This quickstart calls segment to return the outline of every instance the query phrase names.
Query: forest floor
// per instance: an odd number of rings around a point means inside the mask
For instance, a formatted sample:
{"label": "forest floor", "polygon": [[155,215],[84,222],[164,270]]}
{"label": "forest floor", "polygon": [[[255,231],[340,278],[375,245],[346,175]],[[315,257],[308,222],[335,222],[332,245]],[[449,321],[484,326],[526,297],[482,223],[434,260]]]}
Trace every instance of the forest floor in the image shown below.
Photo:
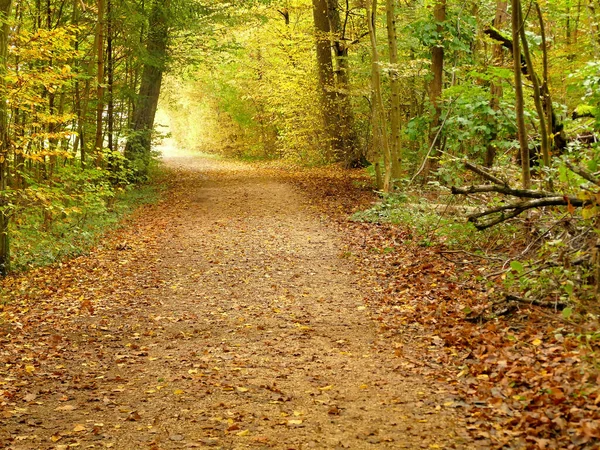
{"label": "forest floor", "polygon": [[558,316],[531,305],[508,305],[509,313],[489,318],[490,299],[474,275],[483,268],[464,260],[450,261],[434,249],[410,245],[410,231],[395,226],[349,222],[348,215],[376,201],[365,175],[317,169],[296,172],[174,152],[166,159],[170,186],[161,203],[143,207],[89,255],[5,279],[0,287],[4,300],[0,310],[0,449],[114,448],[119,450],[204,448],[231,449],[288,449],[595,448],[600,439],[598,373],[566,323]]}
{"label": "forest floor", "polygon": [[0,324],[0,394],[0,447],[12,449],[112,448],[116,449],[247,448],[305,449],[366,448],[471,448],[464,424],[452,406],[455,398],[444,383],[424,376],[382,331],[365,299],[360,271],[344,254],[344,237],[329,218],[312,207],[309,197],[272,171],[196,156],[174,155],[166,159],[173,180],[166,199],[158,205],[143,207],[130,222],[89,255],[7,279],[3,286],[7,299]]}

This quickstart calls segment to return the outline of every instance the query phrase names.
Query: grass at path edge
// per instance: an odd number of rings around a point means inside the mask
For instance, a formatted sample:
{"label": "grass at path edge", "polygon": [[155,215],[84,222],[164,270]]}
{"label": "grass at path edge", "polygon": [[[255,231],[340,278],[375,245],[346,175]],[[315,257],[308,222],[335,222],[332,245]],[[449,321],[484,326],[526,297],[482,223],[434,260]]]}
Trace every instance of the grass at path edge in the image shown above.
{"label": "grass at path edge", "polygon": [[104,198],[95,198],[93,204],[85,206],[77,214],[60,214],[44,229],[42,214],[36,209],[23,214],[18,223],[11,224],[11,273],[25,272],[34,268],[46,266],[71,258],[86,254],[95,246],[99,244],[108,232],[122,227],[126,219],[142,206],[159,202],[167,186],[166,177],[168,172],[161,166],[153,169],[147,182],[114,189],[114,195]]}

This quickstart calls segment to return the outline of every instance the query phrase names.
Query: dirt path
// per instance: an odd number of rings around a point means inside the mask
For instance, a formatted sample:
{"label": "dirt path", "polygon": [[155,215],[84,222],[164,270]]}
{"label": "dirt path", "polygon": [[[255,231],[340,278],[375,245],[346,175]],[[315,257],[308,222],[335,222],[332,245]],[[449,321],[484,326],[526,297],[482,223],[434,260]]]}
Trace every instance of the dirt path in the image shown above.
{"label": "dirt path", "polygon": [[[59,311],[51,311],[37,326],[47,331],[42,340],[31,345],[38,357],[29,373],[30,379],[0,411],[0,446],[13,449],[53,448],[176,449],[191,448],[362,449],[465,448],[460,423],[444,405],[444,387],[400,374],[401,360],[380,335],[363,302],[352,265],[340,257],[341,238],[330,225],[306,209],[302,195],[283,182],[267,178],[245,166],[236,166],[198,157],[176,155],[167,161],[177,175],[176,189],[168,203],[145,212],[127,238],[115,248],[100,251],[108,263],[93,263],[96,254],[85,260],[90,269],[72,276],[75,283],[87,284],[94,297],[79,310],[74,305],[68,330],[55,330]],[[67,291],[47,294],[56,301],[77,303]],[[25,329],[33,336],[33,324],[25,323]]]}

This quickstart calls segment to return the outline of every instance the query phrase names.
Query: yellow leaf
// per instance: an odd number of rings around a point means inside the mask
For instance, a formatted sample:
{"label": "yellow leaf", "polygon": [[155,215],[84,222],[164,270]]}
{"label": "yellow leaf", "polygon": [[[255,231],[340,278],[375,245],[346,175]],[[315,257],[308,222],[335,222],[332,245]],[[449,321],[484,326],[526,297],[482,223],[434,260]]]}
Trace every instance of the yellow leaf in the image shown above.
{"label": "yellow leaf", "polygon": [[242,393],[250,391],[248,390],[250,389],[243,387],[237,387],[236,389],[237,391]]}
{"label": "yellow leaf", "polygon": [[303,420],[299,419],[291,419],[293,420],[288,420],[287,424],[290,425],[299,425],[303,423]]}
{"label": "yellow leaf", "polygon": [[321,391],[328,391],[332,389],[333,387],[333,385],[329,385],[324,387],[321,387],[317,388]]}
{"label": "yellow leaf", "polygon": [[542,343],[542,341],[538,338],[536,338],[536,339],[532,341],[532,345],[537,346],[541,345]]}
{"label": "yellow leaf", "polygon": [[586,207],[582,209],[582,217],[585,219],[589,219],[595,217],[597,214],[598,210],[599,209],[595,206],[591,207]]}
{"label": "yellow leaf", "polygon": [[65,405],[55,408],[55,411],[72,411],[77,408],[73,405]]}
{"label": "yellow leaf", "polygon": [[86,429],[85,425],[81,424],[76,424],[74,428],[73,427],[73,432],[77,432],[86,431]]}
{"label": "yellow leaf", "polygon": [[174,391],[174,395],[181,395],[185,393],[184,390],[180,389],[177,389]]}
{"label": "yellow leaf", "polygon": [[244,430],[237,433],[236,434],[236,435],[241,437],[242,436],[247,436],[249,434],[249,430],[247,429]]}
{"label": "yellow leaf", "polygon": [[32,374],[35,370],[35,367],[31,365],[27,365],[25,368],[25,369],[28,374]]}

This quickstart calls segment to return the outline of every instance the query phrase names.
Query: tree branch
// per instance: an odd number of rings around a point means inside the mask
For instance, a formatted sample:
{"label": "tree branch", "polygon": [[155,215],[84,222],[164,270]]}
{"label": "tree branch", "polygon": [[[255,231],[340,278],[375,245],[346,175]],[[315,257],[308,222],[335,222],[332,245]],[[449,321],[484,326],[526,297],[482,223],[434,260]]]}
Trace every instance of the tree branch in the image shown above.
{"label": "tree branch", "polygon": [[538,199],[542,198],[555,197],[555,193],[525,189],[514,189],[506,185],[479,185],[477,186],[474,185],[466,187],[457,187],[453,186],[451,190],[454,195],[459,194],[464,195],[477,193],[496,192],[521,198],[533,198]]}
{"label": "tree branch", "polygon": [[[570,205],[578,207],[585,206],[585,202],[576,197],[564,195],[565,196],[557,196],[538,198],[531,200],[508,204],[477,213],[468,216],[468,221],[472,223],[479,230],[483,230],[489,228],[507,220],[515,217],[527,210],[547,206],[563,206]],[[485,221],[479,221],[478,219],[492,215],[500,213],[498,217]]]}
{"label": "tree branch", "polygon": [[569,162],[565,163],[570,170],[586,180],[590,182],[599,186],[600,186],[600,179],[595,176],[591,173],[584,169]]}
{"label": "tree branch", "polygon": [[488,180],[498,185],[502,185],[507,186],[508,184],[507,182],[493,175],[488,172],[483,168],[475,164],[471,163],[467,161],[464,161],[464,166],[468,169]]}

